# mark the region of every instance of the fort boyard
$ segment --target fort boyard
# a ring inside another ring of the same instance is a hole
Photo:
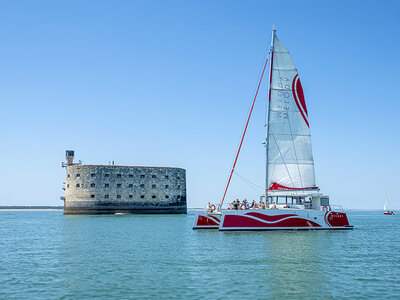
[[[118,213],[141,214],[187,214],[186,191],[186,169],[167,167],[126,166],[113,164],[105,165],[95,165],[74,163],[74,151],[66,150],[66,156],[67,162],[61,165],[66,168],[65,197],[61,197],[64,201],[64,214],[114,214]]]

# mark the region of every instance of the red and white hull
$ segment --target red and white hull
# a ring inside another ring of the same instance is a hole
[[[349,224],[346,213],[330,211],[326,211],[303,209],[268,209],[266,210],[256,210],[228,211],[224,212],[221,219],[219,230],[224,231],[263,230],[321,230],[344,229],[353,229],[353,227]]]
[[[195,218],[194,222],[193,229],[218,229],[220,224],[221,214],[210,213],[204,212],[197,212]]]
[[[349,224],[346,213],[331,211],[324,211],[304,209],[261,209],[259,210],[249,210],[225,211],[221,214],[209,214],[206,212],[200,212],[196,214],[193,229],[218,229],[221,231],[250,231],[273,230],[339,230],[353,229],[353,227]]]

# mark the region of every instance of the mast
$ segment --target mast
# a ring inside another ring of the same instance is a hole
[[[274,52],[274,41],[276,29],[275,30],[275,25],[273,25],[270,52],[271,54],[269,84],[269,94],[267,108],[267,113],[266,128],[267,126],[266,135],[266,141],[265,145],[266,149],[266,169],[265,190],[265,197],[266,205],[268,205],[268,157],[269,137],[269,132],[270,112],[271,93],[272,73],[273,66]]]

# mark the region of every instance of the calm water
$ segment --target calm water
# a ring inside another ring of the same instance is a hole
[[[400,216],[384,216],[382,212],[349,212],[350,221],[357,227],[355,231],[277,232],[243,232],[191,231],[194,214],[175,216],[160,215],[142,216],[127,215],[113,216],[63,216],[61,212],[0,212],[0,299],[103,299],[118,298],[122,299],[151,298],[206,298],[210,299],[231,298],[295,298],[309,299],[358,298],[400,299]]]

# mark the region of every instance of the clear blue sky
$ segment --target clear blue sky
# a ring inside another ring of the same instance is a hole
[[[400,208],[400,102],[398,90],[400,31],[400,6],[397,1],[98,1],[0,1],[0,109],[1,140],[0,205],[61,205],[62,186],[66,171],[60,167],[66,149],[75,149],[77,158],[87,163],[106,163],[113,159],[119,164],[176,166],[187,169],[188,207],[202,207],[208,201],[218,202],[221,197],[270,40],[271,26],[276,23],[278,36],[291,53],[300,75],[309,112],[317,183],[331,198],[331,202],[350,208],[382,208],[386,191],[392,208]],[[264,185],[264,127],[267,85],[264,81],[237,168],[239,174],[260,186]],[[257,199],[260,193],[234,177],[228,195],[228,200],[235,198]]]

